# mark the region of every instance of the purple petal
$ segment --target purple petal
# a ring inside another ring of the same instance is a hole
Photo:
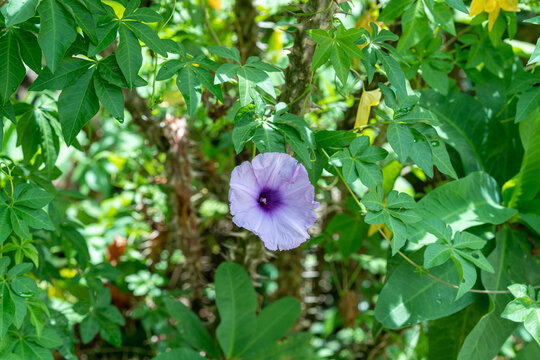
[[[231,214],[234,216],[249,212],[253,208],[258,206],[257,200],[259,195],[259,186],[255,177],[251,163],[246,161],[234,169],[231,175],[229,198]]]
[[[262,187],[264,187],[276,189],[285,181],[291,177],[296,169],[297,161],[288,154],[280,153],[263,153],[265,154],[260,154],[255,157],[252,162],[253,170],[258,183]]]

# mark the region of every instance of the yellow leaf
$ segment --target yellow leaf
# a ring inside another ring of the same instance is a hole
[[[125,7],[119,3],[115,1],[109,0],[102,0],[103,3],[111,7],[114,11],[117,17],[120,19],[122,18],[125,10]]]
[[[378,105],[381,98],[381,93],[380,89],[376,89],[372,91],[363,91],[358,108],[354,128],[358,128],[362,126],[367,124],[370,112],[372,106]]]
[[[221,8],[221,0],[208,0],[209,4],[212,8],[216,10],[220,10]]]

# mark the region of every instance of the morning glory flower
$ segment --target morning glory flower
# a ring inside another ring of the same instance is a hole
[[[313,211],[320,205],[314,199],[314,188],[310,182],[305,167],[288,154],[280,153],[265,153],[257,155],[251,162],[245,162],[235,168],[231,175],[229,196],[230,208],[234,224],[247,229],[259,236],[269,250],[289,250],[297,247],[309,238],[307,230],[315,222],[317,217]]]

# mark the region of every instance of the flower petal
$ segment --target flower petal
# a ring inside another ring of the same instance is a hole
[[[297,162],[294,158],[287,154],[281,153],[264,153],[256,156],[252,161],[252,165],[255,176],[260,186],[274,189],[278,188],[281,184],[292,176],[296,168]]]
[[[231,176],[229,195],[230,208],[232,216],[251,211],[253,208],[258,206],[257,201],[259,195],[260,189],[254,174],[252,166],[249,162],[246,161],[234,169]]]

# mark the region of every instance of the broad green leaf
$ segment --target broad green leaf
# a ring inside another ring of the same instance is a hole
[[[425,36],[431,33],[428,20],[427,20],[424,9],[424,4],[422,0],[416,0],[416,3],[408,8],[403,14],[402,19],[402,24],[403,32],[397,46],[397,50],[401,52],[414,46],[420,42]]]
[[[210,52],[223,58],[230,59],[231,59],[237,62],[237,63],[241,63],[240,54],[237,48],[228,48],[220,46],[211,46],[207,48]]]
[[[309,169],[312,167],[309,147],[300,137],[300,136],[296,130],[288,126],[281,125],[280,128],[284,132],[287,142],[291,147],[296,155],[301,159],[307,169]]]
[[[124,117],[124,97],[121,88],[109,83],[105,81],[99,76],[94,76],[94,87],[98,98],[101,103],[105,108],[110,113],[117,119],[123,123]]]
[[[90,43],[88,50],[88,56],[92,57],[102,51],[106,48],[116,39],[119,26],[119,24],[116,20],[105,24],[101,26],[96,29],[97,39],[96,44]]]
[[[341,148],[350,144],[357,136],[355,133],[347,131],[341,130],[334,131],[328,130],[321,130],[315,133],[315,137],[317,145],[322,148]]]
[[[252,96],[252,92],[255,91],[255,83],[251,82],[248,78],[247,72],[245,67],[241,67],[237,72],[239,89],[240,103],[241,106],[246,106],[252,102],[253,100]]]
[[[230,63],[226,63],[222,65],[221,65],[216,72],[215,77],[214,84],[220,84],[232,80],[236,75],[239,68],[240,70],[240,66],[235,64]]]
[[[8,274],[7,280],[11,280],[15,278],[20,275],[28,273],[32,268],[32,264],[28,263],[21,263],[14,266],[9,270],[7,276]]]
[[[236,355],[255,334],[256,328],[256,322],[255,311],[257,310],[258,304],[254,288],[248,275],[242,267],[235,263],[227,262],[219,265],[215,277],[216,303],[221,320],[216,332],[219,343],[224,353],[228,358]]]
[[[129,89],[133,87],[138,75],[139,70],[142,64],[142,60],[141,47],[138,40],[132,32],[125,25],[121,23],[118,28],[119,40],[118,47],[115,54],[120,68],[129,85]]]
[[[192,346],[207,353],[214,357],[219,357],[213,340],[209,333],[195,313],[194,313],[181,302],[170,298],[165,298],[164,302],[167,310],[172,319],[177,322],[177,328],[182,338]]]
[[[92,78],[94,73],[94,69],[89,69],[83,74],[74,83],[63,90],[59,97],[58,106],[59,119],[62,127],[62,132],[67,145],[71,145],[79,132],[84,126],[99,110],[99,102],[93,84]]]
[[[540,102],[540,87],[537,86],[521,94],[517,103],[516,115],[515,120],[516,123],[521,121],[524,119],[536,109],[538,109]]]
[[[332,236],[337,233],[339,235],[338,244],[338,249],[344,258],[348,258],[359,249],[362,244],[364,236],[368,229],[363,220],[358,216],[352,216],[344,212],[333,217],[328,224],[325,230],[327,232]]]
[[[12,281],[11,288],[16,295],[23,297],[28,297],[37,295],[38,291],[38,288],[35,280],[27,276],[21,276],[16,278]]]
[[[161,64],[160,69],[156,78],[157,82],[158,81],[166,80],[174,76],[182,67],[186,66],[186,62],[183,61],[178,59],[174,59],[164,62],[166,63]]]
[[[303,142],[304,142],[312,149],[317,148],[314,136],[306,121],[301,117],[291,114],[287,113],[283,113],[278,115],[274,116],[273,121],[274,123],[285,124],[295,129],[299,134]]]
[[[20,329],[22,325],[27,314],[27,306],[25,300],[14,292],[10,290],[10,295],[12,300],[14,304],[15,311],[14,312],[13,325],[18,329]]]
[[[129,28],[135,35],[136,37],[144,43],[152,50],[164,57],[167,57],[168,55],[167,49],[162,41],[153,29],[146,24],[135,21],[124,21],[123,24]]]
[[[539,345],[540,345],[540,308],[536,308],[531,310],[525,319],[524,324],[525,329],[527,330]]]
[[[7,282],[0,282],[0,294],[2,295],[0,301],[0,338],[4,338],[11,324],[12,324],[15,310],[14,304],[11,299],[9,291]]]
[[[17,1],[10,1],[6,3],[2,6],[0,11],[4,17],[5,21],[5,26],[8,27],[21,23],[29,19],[34,16],[39,0],[19,0]]]
[[[18,29],[15,33],[19,44],[19,48],[22,59],[26,65],[36,72],[36,73],[40,73],[42,64],[42,53],[38,43],[37,38],[33,33],[20,29]]]
[[[195,73],[190,66],[186,66],[180,70],[176,82],[177,86],[181,93],[184,98],[187,108],[189,116],[194,116],[201,99],[201,84]]]
[[[65,58],[59,63],[54,75],[47,66],[41,71],[39,75],[29,88],[29,90],[36,91],[40,91],[48,89],[53,90],[62,90],[77,79],[93,64],[86,60],[78,58]]]
[[[446,360],[455,360],[457,357],[464,340],[467,335],[485,313],[489,307],[489,305],[487,297],[479,297],[478,300],[458,312],[447,317],[435,320],[429,322],[428,338],[429,344],[429,359]]]
[[[452,165],[444,142],[436,140],[430,143],[432,154],[433,162],[436,167],[443,173],[449,176],[454,179],[457,179],[458,177]]]
[[[8,102],[9,98],[15,91],[23,80],[26,73],[26,70],[22,61],[19,55],[19,49],[17,41],[13,31],[9,31],[0,38],[0,57],[2,60],[0,63],[0,105]]]
[[[462,179],[450,182],[435,189],[422,198],[417,204],[416,211],[424,218],[436,218],[451,226],[454,231],[460,231],[470,227],[486,223],[495,224],[500,224],[506,221],[516,213],[516,211],[500,205],[500,192],[496,181],[484,172],[475,172]],[[425,228],[412,224],[409,230],[409,240],[418,243],[426,243],[433,242],[434,236],[427,233]]]
[[[96,23],[90,11],[82,4],[76,0],[62,0],[62,3],[67,11],[70,13],[75,20],[77,24],[82,30],[89,38],[91,42],[95,43],[98,41],[97,36]]]
[[[536,109],[535,114],[539,116],[530,116],[520,123],[520,133],[525,153],[521,164],[521,168],[516,180],[516,184],[513,190],[511,198],[507,205],[510,207],[517,207],[526,201],[534,199],[540,189],[540,185],[538,179],[540,175],[540,111]]]
[[[280,152],[284,153],[286,149],[283,135],[278,131],[266,124],[262,124],[264,125],[257,127],[253,135],[253,141],[258,149],[261,153],[270,152]]]
[[[54,230],[54,226],[50,220],[49,216],[44,210],[40,209],[34,209],[23,206],[17,204],[14,208],[15,213],[30,227],[37,229]]]
[[[349,75],[351,63],[349,57],[341,47],[337,46],[333,46],[330,53],[330,60],[332,65],[335,70],[337,77],[344,86],[346,84]]]
[[[426,247],[424,254],[424,267],[427,269],[444,264],[450,259],[451,253],[451,249],[446,245],[435,243],[437,244],[431,244]]]
[[[413,0],[391,0],[385,4],[383,9],[379,17],[379,20],[387,23],[392,21],[402,14],[405,9],[411,4]]]
[[[408,157],[414,142],[414,138],[409,129],[406,125],[402,124],[393,123],[388,126],[387,135],[388,141],[398,156],[399,161],[404,164]]]
[[[392,329],[402,328],[422,321],[438,319],[454,313],[464,308],[477,298],[474,294],[468,293],[459,299],[455,300],[456,289],[452,288],[418,272],[412,265],[405,261],[401,261],[400,265],[390,274],[379,296],[375,309],[375,318],[387,328]],[[458,284],[459,276],[455,266],[451,261],[429,270],[431,274],[449,283]],[[417,263],[421,256],[420,252],[411,257]]]
[[[141,8],[137,9],[138,10],[134,13],[124,17],[124,19],[129,19],[147,23],[151,23],[163,21],[163,17],[156,12],[148,8],[144,7]]]
[[[314,71],[327,62],[330,57],[330,55],[334,50],[335,46],[332,40],[319,44],[315,50],[313,55],[311,68],[313,72]]]
[[[414,140],[409,154],[410,158],[422,169],[427,176],[433,177],[433,162],[432,153],[430,145],[425,137],[414,129],[410,129],[413,136]]]
[[[19,194],[16,190],[15,203],[16,205],[23,206],[35,209],[40,209],[50,203],[54,197],[52,194],[37,187],[33,186],[26,186]]]
[[[319,44],[328,42],[329,41],[333,40],[333,39],[325,30],[321,29],[311,29],[308,33],[308,34],[313,40],[314,41]]]
[[[9,208],[1,203],[0,208],[0,244],[2,244],[9,236],[11,234],[12,228],[11,224]]]
[[[116,347],[120,347],[122,343],[122,332],[119,327],[119,326],[109,320],[105,320],[100,317],[98,320],[100,324],[100,333],[101,337],[112,345]]]
[[[482,272],[482,282],[485,288],[491,290],[502,290],[514,282],[536,284],[540,281],[540,275],[537,270],[537,266],[531,257],[524,254],[520,243],[524,242],[525,233],[520,233],[505,226],[498,232],[496,237],[497,245],[494,251],[489,255],[488,259],[495,269],[495,273]],[[492,304],[488,313],[483,316],[466,338],[459,354],[458,360],[476,359],[481,360],[491,360],[496,356],[503,344],[514,331],[519,324],[500,317],[507,303],[512,300],[512,296],[508,294],[491,294],[490,299]]]
[[[246,343],[241,351],[239,351],[238,356],[247,357],[254,357],[262,353],[280,339],[287,334],[288,331],[296,321],[300,315],[301,309],[300,303],[295,299],[291,297],[284,297],[271,304],[263,309],[257,318],[256,326],[256,330],[252,337]]]
[[[468,8],[464,5],[463,0],[445,0],[446,3],[453,8],[465,14],[469,14],[469,12]]]
[[[263,353],[257,356],[257,360],[293,359],[298,360],[312,360],[317,358],[314,353],[314,348],[311,342],[312,335],[308,332],[293,333],[284,341],[274,345]]]
[[[23,220],[21,216],[14,211],[10,209],[10,215],[11,225],[14,232],[17,235],[23,239],[30,239],[30,235],[29,231],[28,226]]]
[[[232,138],[236,153],[239,154],[244,147],[245,143],[252,139],[256,128],[261,124],[253,118],[255,114],[253,105],[249,105],[240,109],[235,116],[234,122],[235,126],[232,133]]]
[[[357,160],[354,163],[356,169],[357,175],[360,179],[364,185],[373,190],[378,184],[382,183],[383,179],[381,168],[377,165]]]
[[[527,64],[528,65],[535,63],[540,62],[540,38],[539,38],[531,55],[531,56],[528,61]]]
[[[52,178],[55,167],[55,164],[58,157],[58,152],[59,144],[58,137],[52,127],[48,118],[40,111],[37,117],[36,116],[36,121],[38,125],[41,138],[41,146],[44,159],[45,166],[48,176]]]
[[[46,348],[53,349],[60,347],[64,343],[61,337],[58,335],[57,331],[52,328],[45,328],[40,337],[34,336],[30,338],[36,342],[36,343]]]
[[[83,319],[80,325],[80,332],[82,341],[86,344],[92,340],[98,332],[100,328],[100,324],[94,315],[90,314]]]
[[[116,59],[116,55],[111,55],[104,59],[99,62],[98,69],[100,76],[106,81],[110,82],[110,83],[119,87],[127,88],[128,84],[121,71]],[[145,80],[138,75],[133,85],[136,87],[143,86],[147,84]]]
[[[44,348],[32,342],[22,340],[15,345],[13,352],[20,355],[23,360],[27,359],[38,360],[54,360],[50,350]]]
[[[200,354],[193,350],[188,348],[177,348],[161,354],[153,358],[152,360],[205,360]]]
[[[192,68],[196,76],[205,90],[211,92],[217,99],[223,103],[224,99],[223,98],[222,91],[220,86],[214,83],[214,75],[206,69],[197,66],[193,66]]]
[[[456,253],[452,258],[458,270],[459,276],[459,288],[456,297],[458,299],[468,292],[474,285],[476,281],[477,277],[476,268],[468,261],[464,259]]]
[[[421,64],[422,74],[423,78],[430,87],[436,90],[443,95],[448,95],[448,76],[443,72],[436,69],[427,62]]]
[[[407,96],[406,81],[403,71],[395,59],[390,55],[388,55],[381,51],[377,51],[377,57],[382,64],[384,71],[388,78],[392,86],[396,89],[398,97],[404,98]]]
[[[382,148],[377,146],[370,146],[361,154],[357,156],[357,159],[361,161],[369,163],[373,163],[384,160],[388,154],[388,152]]]
[[[72,18],[63,7],[59,4],[57,0],[42,0],[38,8],[41,21],[40,29],[38,39],[40,46],[44,53],[47,65],[54,74],[58,64],[64,56],[65,52],[75,40],[77,35],[74,22]]]
[[[450,33],[450,34],[455,36],[456,34],[454,23],[454,12],[447,7],[447,6],[442,3],[434,3],[432,12],[435,22],[438,24],[444,29]]]

